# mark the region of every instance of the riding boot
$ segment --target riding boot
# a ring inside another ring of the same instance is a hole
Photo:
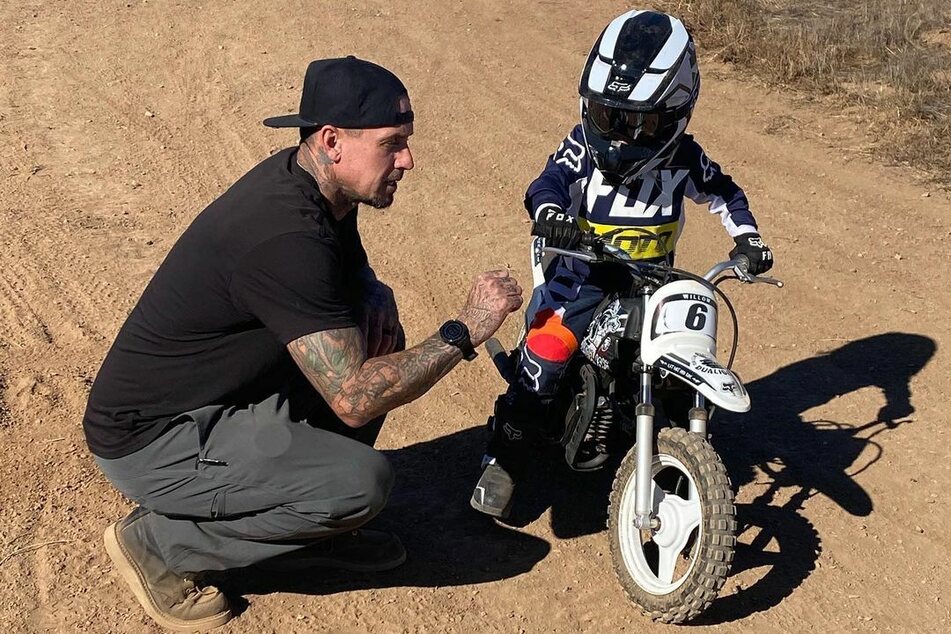
[[[511,391],[497,398],[494,416],[489,418],[488,423],[491,434],[482,463],[483,471],[469,502],[473,508],[490,516],[505,518],[509,516],[516,484],[522,477],[530,458],[530,445],[536,431],[532,421],[537,414],[535,403],[538,397],[520,395]]]

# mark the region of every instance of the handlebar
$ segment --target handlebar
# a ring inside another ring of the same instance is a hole
[[[646,263],[635,260],[622,248],[605,240],[605,236],[599,236],[591,232],[585,232],[582,236],[581,245],[584,250],[573,250],[550,247],[544,247],[544,253],[566,256],[587,262],[614,262],[628,266],[636,276],[641,277],[641,267],[661,268],[660,265]],[[714,283],[721,274],[732,269],[735,278],[746,283],[765,283],[780,287],[784,286],[783,282],[775,278],[764,276],[753,275],[749,273],[750,262],[748,256],[740,254],[735,258],[715,264],[701,277],[708,283]]]

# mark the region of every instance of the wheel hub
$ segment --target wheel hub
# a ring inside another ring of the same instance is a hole
[[[661,548],[672,548],[679,544],[683,547],[692,531],[699,523],[699,504],[684,499],[677,495],[665,494],[658,505],[657,516],[659,526],[653,534],[653,541]]]

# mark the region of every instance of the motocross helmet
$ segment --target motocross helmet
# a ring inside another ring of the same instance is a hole
[[[659,165],[674,153],[685,131],[699,93],[700,80],[694,44],[691,37],[680,20],[661,12],[634,10],[617,17],[605,28],[590,51],[580,80],[579,91],[583,134],[592,159],[609,183],[628,184]]]

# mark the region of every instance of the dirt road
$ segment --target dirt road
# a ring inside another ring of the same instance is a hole
[[[528,283],[527,226],[519,204],[525,187],[577,117],[576,82],[585,53],[602,25],[627,6],[616,2],[434,2],[203,2],[58,0],[0,4],[0,498],[0,620],[8,631],[142,632],[155,629],[114,571],[102,547],[101,530],[131,507],[100,475],[85,448],[80,423],[88,389],[114,334],[164,255],[197,212],[258,160],[295,141],[292,132],[265,129],[261,118],[296,109],[303,70],[311,58],[353,53],[393,67],[409,86],[418,118],[413,144],[418,166],[406,179],[391,210],[361,215],[362,231],[375,268],[395,289],[410,340],[427,337],[462,304],[469,277],[482,270],[508,264]],[[704,629],[741,632],[856,631],[948,631],[951,554],[947,532],[951,462],[944,395],[951,391],[947,349],[951,342],[951,201],[901,169],[871,165],[854,151],[856,133],[833,113],[813,112],[709,65],[691,130],[748,191],[787,288],[736,288],[733,293],[745,333],[736,365],[752,389],[753,414],[721,420],[713,435],[737,486],[742,535],[733,575],[702,623]],[[514,527],[496,527],[467,509],[486,415],[501,384],[484,356],[458,369],[422,400],[393,413],[380,440],[399,470],[397,491],[383,521],[401,533],[411,555],[404,568],[377,577],[324,574],[288,579],[237,579],[229,589],[244,610],[223,632],[573,632],[662,631],[629,606],[611,571],[604,522],[605,477],[573,478],[556,469],[542,469]],[[716,218],[692,207],[680,262],[699,269],[729,250]],[[511,319],[502,332],[511,341],[519,326]]]

